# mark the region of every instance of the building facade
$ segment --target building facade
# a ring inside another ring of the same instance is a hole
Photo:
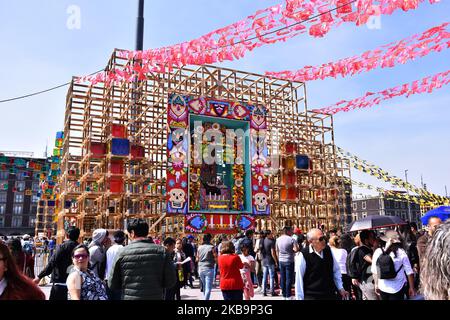
[[[0,234],[5,236],[29,234],[34,236],[39,199],[40,179],[40,172],[34,170],[35,165],[42,167],[47,163],[46,159],[40,158],[6,156],[0,153]]]
[[[420,205],[409,201],[409,210],[408,208],[408,201],[404,200],[395,200],[387,199],[382,195],[377,196],[355,197],[352,201],[352,210],[353,220],[360,219],[370,215],[379,215],[396,216],[406,221],[410,221],[409,215],[409,211],[411,212],[411,221],[420,224],[421,210]]]

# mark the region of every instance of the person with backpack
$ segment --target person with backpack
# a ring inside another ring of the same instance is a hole
[[[385,247],[376,249],[373,256],[373,261],[371,267],[375,282],[375,290],[382,300],[404,300],[407,286],[406,286],[409,281],[409,297],[414,297],[416,293],[414,287],[414,272],[411,267],[409,259],[405,251],[401,246],[401,241],[400,236],[396,230],[388,230],[380,239],[386,242]]]
[[[376,237],[374,231],[370,230],[364,230],[359,233],[360,245],[352,249],[347,258],[347,273],[352,280],[352,284],[361,290],[362,298],[364,300],[378,300],[375,290],[371,269],[372,261],[373,249],[372,249],[376,241]]]

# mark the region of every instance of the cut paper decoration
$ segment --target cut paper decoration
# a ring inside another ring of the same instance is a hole
[[[88,76],[78,78],[76,82],[89,82],[93,83],[104,82],[108,84],[122,81],[129,82],[145,79],[150,72],[164,72],[175,66],[211,64],[228,60],[232,61],[244,57],[246,53],[264,45],[284,41],[304,33],[307,33],[315,37],[322,37],[333,28],[345,22],[354,23],[359,26],[367,22],[371,15],[389,15],[400,9],[404,11],[415,9],[425,0],[349,0],[345,2],[333,0],[313,0],[309,2],[299,1],[288,1],[285,7],[281,4],[257,11],[254,15],[225,27],[213,31],[199,38],[183,43],[161,48],[142,51],[118,51],[118,57],[139,62],[127,65],[122,69],[118,68]],[[432,4],[437,2],[434,0],[428,0]]]
[[[433,27],[420,34],[417,34],[390,44],[383,45],[376,49],[367,51],[360,55],[346,58],[334,62],[330,62],[317,66],[306,66],[301,69],[294,71],[266,72],[266,76],[288,80],[304,82],[340,76],[344,77],[370,71],[377,68],[391,68],[398,64],[404,64],[409,61],[426,56],[431,53],[441,51],[450,48],[450,33],[447,29],[450,22],[446,22],[438,26]]]
[[[450,83],[450,70],[443,72],[417,80],[411,83],[401,85],[381,91],[376,93],[368,92],[363,96],[349,101],[343,100],[331,106],[319,109],[311,110],[314,112],[325,114],[335,114],[341,112],[346,112],[363,108],[369,108],[379,104],[383,101],[391,99],[398,96],[404,96],[409,97],[410,95],[424,93],[431,93],[435,90],[439,89]]]

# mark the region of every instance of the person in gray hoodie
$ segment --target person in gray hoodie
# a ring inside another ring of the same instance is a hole
[[[103,280],[105,279],[106,261],[106,251],[110,244],[109,234],[106,229],[95,229],[92,236],[92,241],[89,245],[90,264],[90,268],[96,276]]]

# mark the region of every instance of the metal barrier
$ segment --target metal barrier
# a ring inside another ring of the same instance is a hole
[[[44,252],[44,248],[36,248],[36,249],[34,257],[35,269],[34,267],[35,272],[35,276],[39,275],[39,274],[46,266],[48,262],[49,256],[49,252]],[[40,286],[46,285],[49,281],[48,277],[43,277],[38,285],[42,285]]]

